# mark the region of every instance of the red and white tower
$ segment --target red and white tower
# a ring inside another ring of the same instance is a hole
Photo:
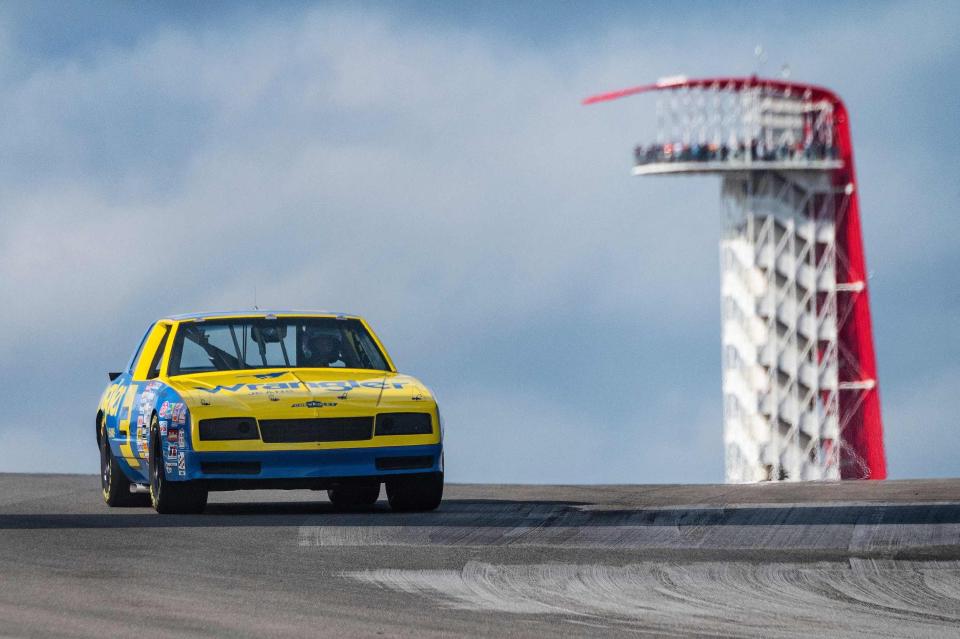
[[[848,113],[840,98],[824,87],[755,78],[672,79],[587,98],[586,105],[643,93],[658,93],[656,142],[635,147],[635,175],[719,174],[722,178],[723,230],[720,243],[721,269],[724,426],[727,481],[886,478],[879,396],[859,208]]]

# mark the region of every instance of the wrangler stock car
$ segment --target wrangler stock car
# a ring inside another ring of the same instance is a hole
[[[147,499],[159,513],[196,513],[205,509],[208,491],[272,488],[326,490],[333,505],[345,508],[369,506],[378,500],[382,482],[393,510],[433,510],[440,504],[443,490],[442,426],[437,403],[428,388],[412,377],[399,374],[377,337],[361,317],[342,314],[257,311],[170,316],[151,325],[124,371],[109,374],[110,384],[101,397],[96,417],[96,436],[100,451],[103,500],[110,506],[146,505]]]

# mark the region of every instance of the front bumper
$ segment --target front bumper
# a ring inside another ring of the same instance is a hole
[[[204,481],[212,489],[235,489],[265,487],[318,488],[348,481],[374,481],[397,475],[435,473],[442,472],[442,444],[429,445],[250,452],[208,452],[184,451],[185,474],[181,475],[177,470],[167,473],[168,479],[177,480]]]

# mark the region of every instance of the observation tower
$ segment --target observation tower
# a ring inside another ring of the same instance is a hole
[[[725,466],[726,482],[834,479],[884,479],[886,475],[879,397],[853,151],[847,110],[840,97],[823,87],[754,77],[694,79],[680,77],[587,98],[585,105],[646,93],[657,93],[657,139],[634,147],[634,176],[717,174],[722,177],[722,231],[720,240]]]

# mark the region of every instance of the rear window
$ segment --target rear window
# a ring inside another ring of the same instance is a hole
[[[271,368],[348,368],[388,370],[386,358],[362,323],[355,319],[289,317],[273,319],[249,318],[183,323],[177,332],[172,349],[168,374],[173,375],[203,372]]]

